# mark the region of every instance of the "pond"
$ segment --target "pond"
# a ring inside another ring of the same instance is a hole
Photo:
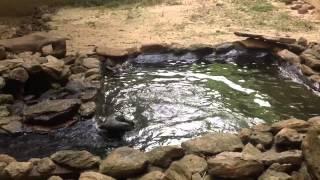
[[[103,156],[112,148],[127,145],[146,150],[159,145],[179,144],[188,139],[207,132],[234,132],[244,127],[248,127],[260,123],[268,123],[292,117],[304,119],[319,115],[320,98],[303,84],[293,81],[294,77],[290,77],[285,69],[283,69],[273,57],[263,52],[257,53],[253,56],[243,58],[235,60],[230,51],[228,56],[207,56],[200,60],[192,53],[177,56],[170,54],[163,54],[141,55],[136,58],[131,59],[122,73],[105,75],[104,86],[98,100],[100,105],[97,116],[90,120],[80,121],[71,127],[57,130],[56,132],[48,134],[26,134],[14,137],[10,136],[0,137],[0,153],[7,153],[21,160],[27,160],[32,157],[44,157],[62,149],[85,150]],[[96,127],[98,121],[114,114],[122,114],[126,119],[134,122],[135,126],[133,130],[125,133],[123,137],[114,137]]]

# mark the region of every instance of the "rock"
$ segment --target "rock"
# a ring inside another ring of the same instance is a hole
[[[165,168],[169,167],[172,161],[179,159],[184,156],[184,150],[181,148],[177,146],[160,146],[162,147],[157,147],[151,150],[150,152],[146,153],[148,157],[149,162],[153,165]]]
[[[63,180],[61,177],[57,176],[52,176],[47,180]]]
[[[104,175],[96,172],[85,172],[81,173],[81,174],[79,178],[79,180],[115,180],[115,179],[109,176]]]
[[[88,77],[94,75],[101,75],[100,69],[98,68],[94,68],[87,70],[85,73],[85,77]]]
[[[320,73],[318,73],[311,68],[303,64],[300,65],[301,70],[304,75],[310,76],[318,74]]]
[[[77,65],[71,65],[70,69],[72,74],[77,74],[86,72],[87,70],[85,67]]]
[[[83,58],[82,64],[83,66],[89,69],[96,68],[100,68],[100,61],[98,59],[94,58],[85,58],[84,60]]]
[[[320,116],[315,116],[317,117],[313,117],[309,119],[308,118],[308,123],[309,123],[311,127],[316,126],[320,126]]]
[[[160,171],[153,171],[149,173],[148,173],[145,175],[137,179],[138,180],[163,180],[165,175]]]
[[[98,166],[100,159],[99,157],[93,155],[87,151],[78,151],[66,150],[62,150],[64,151],[59,151],[50,156],[51,159],[58,164],[66,166],[77,169],[89,169]]]
[[[24,83],[29,79],[29,75],[27,71],[23,68],[21,67],[17,67],[19,68],[16,68],[11,71],[10,71],[9,75],[9,79],[15,80],[20,82]]]
[[[13,69],[20,67],[24,62],[22,59],[7,59],[9,60],[4,60],[0,61],[0,73],[2,73],[2,77],[4,77],[4,74],[10,74],[10,71]]]
[[[319,152],[320,144],[319,136],[320,134],[320,128],[318,127],[313,127],[312,129],[311,127],[303,141],[302,145],[302,149],[304,157],[308,170],[313,177],[313,178],[318,179],[320,179],[320,168],[319,170],[320,164],[320,150]]]
[[[206,160],[198,156],[194,155],[186,155],[185,157],[178,161],[173,162],[170,166],[165,173],[165,179],[171,179],[169,180],[180,179],[191,179],[191,176],[198,173],[202,173],[206,171],[208,166]]]
[[[3,60],[7,58],[7,54],[5,48],[1,46],[0,47],[0,60]]]
[[[144,153],[134,149],[127,147],[122,147],[116,149],[109,154],[106,159],[103,160],[100,165],[99,170],[101,173],[109,175],[113,177],[120,178],[125,178],[130,177],[141,174],[145,172],[147,168],[147,164],[148,158]]]
[[[1,178],[4,179],[6,175],[5,174],[4,170],[7,165],[6,163],[2,162],[0,162],[0,180]]]
[[[40,160],[39,160],[36,167],[37,171],[41,174],[48,174],[54,170],[55,170],[56,166],[54,162],[49,158],[44,158]]]
[[[74,115],[75,115],[79,108],[80,104],[79,100],[75,99],[61,99],[59,100],[46,100],[34,105],[24,108],[23,114],[24,116],[24,121],[28,123],[43,124],[48,125],[53,124],[57,124],[72,119]]]
[[[278,56],[282,59],[286,61],[291,63],[292,64],[300,64],[301,60],[299,56],[291,52],[286,49],[282,50],[278,52],[277,53]]]
[[[82,101],[82,102],[86,102],[90,101],[95,100],[96,97],[98,93],[97,89],[89,89],[82,91],[80,95],[80,97]]]
[[[10,113],[7,106],[5,105],[0,105],[0,117],[6,117],[10,115]]]
[[[311,49],[308,49],[304,51],[300,56],[305,63],[305,65],[306,65],[315,70],[320,71],[320,53],[317,52]]]
[[[250,141],[250,137],[252,133],[252,130],[247,128],[242,128],[238,135],[243,143],[245,144],[249,142]]]
[[[80,109],[80,115],[84,117],[91,117],[95,114],[96,110],[96,103],[94,102],[89,102],[81,104]]]
[[[10,134],[18,134],[23,132],[23,126],[21,122],[22,121],[18,121],[12,120],[14,121],[11,121],[7,124],[1,126],[0,129],[1,129]]]
[[[248,143],[249,144],[246,144],[242,152],[242,159],[245,160],[259,160],[259,159],[261,156],[262,152],[254,146],[252,144]]]
[[[42,64],[42,68],[44,72],[45,72],[52,78],[56,80],[61,80],[61,76],[64,70],[64,61],[58,59],[52,56],[48,56],[46,57],[48,61],[49,62]]]
[[[10,178],[15,179],[24,179],[29,173],[32,170],[33,166],[31,162],[11,162],[4,170],[4,171]]]
[[[299,132],[306,132],[309,126],[309,125],[306,121],[298,119],[292,118],[293,119],[283,120],[272,124],[272,131],[277,133],[278,132],[282,129],[285,128],[289,128],[297,130]]]
[[[182,143],[181,145],[188,153],[192,153],[209,155],[213,155],[226,151],[238,151],[242,150],[243,146],[243,145],[239,137],[235,135],[226,133],[211,133],[204,135],[205,136],[195,138]]]
[[[291,9],[293,10],[297,10],[301,8],[303,6],[300,4],[296,4],[292,6]]]
[[[309,173],[307,168],[305,164],[306,163],[303,163],[300,168],[298,172],[294,173],[293,171],[292,176],[293,178],[291,179],[298,180],[312,180],[311,174]]]
[[[307,47],[308,45],[308,40],[306,38],[302,37],[300,37],[297,42],[297,44],[302,46]]]
[[[113,48],[109,47],[97,47],[95,50],[95,51],[98,55],[112,58],[126,58],[129,54],[128,49]]]
[[[159,43],[147,43],[149,44],[145,44],[141,45],[140,50],[143,53],[161,53],[168,52],[170,48],[168,44],[162,43],[163,44]]]
[[[283,128],[281,131],[276,134],[275,139],[275,143],[277,146],[292,147],[300,147],[301,143],[303,139],[303,136],[296,131],[296,130],[288,128]]]
[[[308,13],[309,7],[305,5],[302,5],[302,7],[298,9],[298,13],[300,14],[304,14]]]
[[[225,178],[238,178],[251,177],[255,177],[259,175],[264,169],[263,164],[257,161],[251,160],[243,160],[242,158],[242,154],[237,152],[224,152],[219,154],[215,157],[212,157],[208,159],[209,170],[208,171],[210,175]]]
[[[273,137],[272,133],[268,132],[260,132],[256,131],[252,133],[250,137],[250,142],[252,142],[254,144],[261,144],[265,147],[270,147],[273,141]]]
[[[219,44],[214,47],[214,48],[216,52],[217,53],[221,53],[219,54],[225,53],[235,48],[235,47],[234,43],[230,42],[226,42],[226,43]]]
[[[92,81],[99,80],[97,81],[101,80],[102,76],[99,74],[94,74],[88,77],[86,77],[86,80],[90,82]]]
[[[267,36],[259,34],[254,33],[240,32],[236,32],[234,33],[236,36],[245,37],[256,39],[260,39],[268,42],[281,43],[288,44],[292,44],[296,42],[296,39],[292,38],[284,37],[277,37]]]
[[[1,105],[6,104],[12,104],[14,100],[13,96],[10,94],[0,94],[0,103]]]
[[[0,154],[0,162],[5,163],[7,165],[8,165],[13,162],[16,162],[16,159],[8,155],[4,154]]]
[[[274,171],[272,170],[268,170],[264,172],[258,179],[259,180],[292,180],[291,175],[290,177],[287,173]]]
[[[252,129],[257,132],[271,132],[272,129],[270,128],[272,127],[266,124],[259,124],[254,126],[253,125]]]
[[[278,153],[279,152],[271,151],[272,150],[262,153],[260,160],[266,165],[270,165],[274,163],[285,164],[300,165],[302,161],[302,151],[298,150],[291,150]]]
[[[274,44],[270,43],[260,40],[250,38],[246,39],[238,42],[246,48],[249,49],[270,49],[274,46],[272,45]]]
[[[291,164],[283,164],[276,163],[272,164],[269,168],[269,170],[271,170],[279,172],[284,172],[288,173],[292,171],[293,167],[293,165]]]
[[[320,75],[313,75],[307,78],[309,79],[309,80],[314,83],[320,83]]]
[[[0,90],[3,89],[6,85],[5,79],[4,78],[0,76]]]

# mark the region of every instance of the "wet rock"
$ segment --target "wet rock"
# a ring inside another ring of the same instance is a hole
[[[299,56],[285,49],[283,50],[282,50],[278,52],[277,53],[278,56],[282,59],[286,61],[291,63],[292,64],[300,64],[301,60]]]
[[[297,130],[299,132],[306,132],[309,126],[309,125],[306,121],[298,119],[293,118],[293,119],[284,120],[277,122],[273,124],[272,125],[272,131],[274,132],[278,132],[282,129],[285,128],[289,128]]]
[[[89,102],[81,104],[80,109],[80,115],[84,117],[91,117],[95,114],[96,108],[96,103],[94,102]]]
[[[73,117],[76,113],[79,108],[80,104],[79,100],[75,99],[62,99],[60,100],[49,100],[43,101],[37,104],[24,108],[24,110],[23,114],[25,119],[24,120],[25,122],[39,124],[46,124],[44,125],[57,124],[72,119]]]
[[[259,160],[259,159],[261,156],[262,152],[254,146],[252,144],[248,143],[248,145],[247,143],[243,149],[242,154],[242,159],[245,160]]]
[[[304,157],[308,170],[315,179],[320,179],[320,168],[319,170],[320,164],[320,150],[319,152],[320,144],[319,136],[320,134],[320,128],[318,127],[314,127],[309,130],[302,144],[302,149]]]
[[[233,49],[234,48],[234,44],[229,42],[225,43],[219,44],[218,45],[214,47],[217,54],[218,53],[225,53]]]
[[[48,61],[49,62],[42,64],[42,68],[44,72],[45,72],[52,78],[56,80],[61,80],[61,76],[64,70],[64,61],[58,59],[52,56],[48,56],[46,57]]]
[[[300,147],[300,145],[303,139],[303,136],[296,131],[296,130],[288,128],[283,128],[281,131],[276,134],[275,139],[275,143],[277,146],[294,147]]]
[[[109,175],[113,177],[120,178],[125,178],[130,177],[141,174],[145,172],[147,168],[147,164],[148,158],[144,153],[134,149],[127,147],[122,147],[116,149],[109,154],[101,163],[99,169],[101,173]]]
[[[245,144],[249,142],[250,141],[250,137],[252,133],[252,130],[247,128],[243,128],[243,130],[242,128],[238,135],[243,143]]]
[[[115,179],[109,176],[104,175],[96,172],[85,172],[81,173],[81,174],[79,178],[79,180],[115,180]]]
[[[238,151],[242,150],[243,146],[243,145],[239,137],[235,135],[224,133],[226,134],[220,133],[209,133],[211,134],[203,135],[205,136],[195,138],[182,143],[181,145],[187,152],[192,153],[210,155],[218,154],[218,153],[226,151]]]
[[[49,158],[42,158],[44,159],[39,160],[37,164],[36,169],[40,174],[48,174],[54,170],[55,170],[56,166],[54,162]]]
[[[286,173],[282,172],[279,172],[271,170],[268,170],[264,172],[258,179],[259,180],[290,180],[292,179],[291,176]]]
[[[90,82],[90,81],[94,81],[97,80],[98,81],[103,77],[99,74],[94,74],[88,77],[86,77],[86,80]]]
[[[165,173],[165,178],[163,179],[168,179],[172,180],[177,179],[191,179],[192,175],[199,173],[202,173],[207,170],[208,166],[206,160],[198,156],[194,155],[186,155],[185,157],[178,161],[173,162],[170,166]]]
[[[57,176],[52,176],[47,180],[63,180],[61,177]]]
[[[303,52],[300,56],[304,61],[306,65],[315,70],[320,70],[320,54],[311,49],[307,49],[307,50]]]
[[[8,165],[13,162],[16,162],[16,159],[8,155],[4,154],[0,154],[0,162],[5,163],[7,165]]]
[[[116,114],[108,116],[104,121],[98,123],[99,128],[104,129],[108,131],[114,131],[118,132],[129,131],[133,129],[134,128],[134,124],[132,121],[126,120],[124,116],[122,115],[114,115]]]
[[[94,58],[85,58],[84,60],[83,58],[82,64],[83,66],[89,69],[96,68],[100,68],[100,61],[98,59]]]
[[[89,169],[98,166],[100,159],[99,157],[93,155],[87,151],[79,151],[65,150],[63,151],[59,151],[55,153],[50,156],[51,159],[58,164],[73,168],[78,169]]]
[[[298,150],[293,150],[281,152],[279,153],[271,150],[263,153],[262,152],[261,158],[260,160],[266,165],[270,165],[274,163],[285,164],[300,165],[302,161],[302,151]]]
[[[33,166],[31,162],[11,162],[4,170],[4,171],[10,178],[15,179],[24,179],[29,173],[32,170]]]
[[[9,75],[9,79],[15,80],[20,82],[24,83],[29,79],[29,75],[27,71],[23,68],[21,67],[17,67],[19,68],[16,68],[11,71],[10,71]]]
[[[264,169],[264,166],[260,162],[252,160],[243,160],[242,158],[242,154],[237,152],[224,152],[219,154],[215,157],[212,157],[208,159],[209,169],[209,171],[208,169],[210,175],[216,176],[224,178],[238,178],[251,177],[255,177],[259,175]]]
[[[254,144],[261,144],[265,147],[270,147],[273,141],[273,137],[272,133],[268,132],[261,132],[255,131],[257,132],[253,132],[250,137],[250,142],[252,142]]]
[[[181,148],[177,146],[161,146],[163,147],[158,147],[151,150],[150,152],[146,153],[148,157],[149,162],[154,165],[157,166],[165,168],[169,167],[172,161],[176,160],[184,156],[184,150]]]
[[[138,180],[163,180],[165,175],[160,171],[155,171],[148,173],[145,175],[137,179]]]
[[[320,73],[318,73],[311,68],[303,64],[300,65],[301,70],[304,75],[310,76],[318,74]]]

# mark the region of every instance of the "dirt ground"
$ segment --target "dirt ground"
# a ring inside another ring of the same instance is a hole
[[[284,35],[297,38],[302,36],[311,41],[320,41],[320,36],[319,32],[320,26],[319,15],[313,11],[304,15],[300,15],[278,0],[207,0],[177,0],[170,3],[165,3],[152,6],[123,6],[115,8],[105,7],[80,8],[72,7],[66,7],[62,8],[54,15],[51,24],[53,28],[52,32],[57,34],[66,36],[70,38],[69,47],[69,53],[79,52],[84,53],[92,51],[95,45],[101,45],[115,47],[129,47],[138,45],[144,43],[154,42],[177,43],[184,45],[197,44],[201,43],[208,44],[214,44],[229,41],[233,41],[239,39],[233,35],[233,31],[248,31],[274,35]]]

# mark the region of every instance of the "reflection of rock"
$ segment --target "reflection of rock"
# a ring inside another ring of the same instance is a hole
[[[110,115],[112,116],[108,116],[105,120],[100,122],[99,125],[100,128],[103,129],[110,131],[120,131],[118,132],[125,131],[129,131],[133,129],[134,127],[134,123],[132,121],[126,120],[124,116],[122,115],[116,116],[118,115]]]

